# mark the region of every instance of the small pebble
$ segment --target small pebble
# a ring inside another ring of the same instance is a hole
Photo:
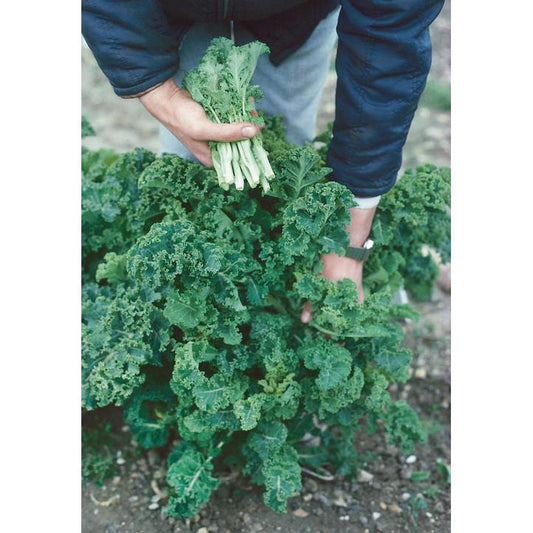
[[[411,498],[411,494],[407,492],[406,492],[402,494],[402,499],[405,501],[409,500]]]
[[[425,379],[427,376],[427,369],[425,368],[417,368],[414,373],[414,377],[420,379]]]
[[[155,502],[153,503],[151,503],[148,507],[149,510],[155,510],[159,508],[159,504]]]
[[[409,467],[405,467],[407,468],[402,469],[401,475],[403,479],[410,480],[413,472],[413,469]]]
[[[350,515],[341,515],[339,518],[339,520],[344,521],[348,521],[350,517],[348,516]]]
[[[331,506],[331,502],[330,500],[325,494],[321,493],[315,493],[314,495],[314,499],[321,502],[325,505],[327,506]]]
[[[415,463],[417,459],[415,455],[412,455],[408,456],[405,462],[408,464],[412,464]]]
[[[435,512],[440,513],[444,513],[445,511],[443,503],[439,501],[439,502],[436,503],[434,508]]]
[[[373,520],[376,521],[381,517],[381,513],[377,512],[373,512],[372,515]]]
[[[318,485],[316,481],[312,479],[307,479],[305,482],[305,488],[310,492],[316,492],[318,489]]]
[[[384,510],[388,509],[387,508],[387,504],[384,502],[380,502],[380,508]]]
[[[205,527],[201,527],[203,528],[198,529],[197,532],[198,533],[208,533],[208,529]]]
[[[357,481],[360,482],[369,482],[373,480],[374,476],[374,475],[362,469],[358,471],[357,477]]]
[[[313,495],[311,494],[306,494],[303,496],[303,500],[306,502],[310,501],[313,497]]]
[[[125,464],[126,461],[125,460],[123,457],[119,457],[116,462],[117,462],[118,465],[122,465]]]
[[[295,516],[304,518],[308,516],[309,513],[302,509],[303,508],[297,508],[293,513]]]
[[[339,507],[347,507],[348,505],[343,495],[338,495],[334,501],[333,500],[333,504]]]
[[[113,476],[112,484],[116,486],[117,485],[120,483],[121,479],[121,477],[119,476],[115,476],[114,478]]]
[[[396,513],[401,513],[402,511],[402,509],[396,504],[392,504],[388,506],[388,508],[391,512]]]

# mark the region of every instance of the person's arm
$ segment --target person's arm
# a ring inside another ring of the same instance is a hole
[[[179,64],[179,44],[189,26],[185,24],[171,26],[158,0],[82,0],[82,32],[100,67],[109,80],[116,94],[122,97],[138,97],[150,113],[163,124],[206,166],[212,166],[211,155],[208,141],[236,141],[252,137],[259,132],[259,127],[250,123],[215,124],[210,121],[200,105],[193,101],[188,92],[177,87],[172,78],[177,71]]]
[[[82,32],[100,67],[110,82],[116,94],[123,97],[133,97],[138,96],[171,78],[176,73],[179,63],[178,51],[181,39],[188,28],[186,24],[176,26],[170,24],[158,0],[82,0]]]
[[[338,78],[336,92],[336,113],[327,164],[333,169],[333,179],[347,186],[354,194],[358,207],[350,209],[351,223],[348,229],[351,246],[360,247],[369,236],[376,208],[381,196],[394,186],[401,163],[402,151],[417,104],[424,88],[431,61],[431,45],[428,28],[441,10],[444,0],[341,0],[338,30],[339,41],[336,62]],[[357,284],[360,304],[364,299],[362,284],[364,262],[332,254],[322,256],[324,277],[334,281],[349,277]],[[307,303],[301,315],[302,322],[311,321],[311,304]]]
[[[338,78],[336,92],[336,113],[333,130],[333,138],[329,147],[328,164],[333,170],[333,178],[347,186],[359,198],[378,196],[390,190],[394,184],[401,165],[402,149],[431,65],[431,45],[428,28],[442,8],[443,0],[341,0],[342,8],[339,16],[338,31],[339,40],[336,62]]]

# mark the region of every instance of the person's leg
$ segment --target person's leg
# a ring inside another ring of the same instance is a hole
[[[229,37],[230,28],[229,24],[219,24],[197,23],[192,26],[183,39],[180,49],[180,64],[179,69],[174,78],[178,86],[182,86],[182,80],[186,72],[196,67],[203,56],[213,37],[225,36]],[[169,153],[176,154],[183,158],[196,160],[193,154],[169,131],[162,125],[159,126],[159,153]]]
[[[288,139],[295,144],[302,145],[314,138],[319,105],[328,71],[330,67],[332,53],[337,37],[336,29],[339,9],[336,9],[318,24],[310,37],[305,43],[278,66],[274,66],[266,55],[260,57],[252,82],[262,89],[264,97],[257,103],[257,107],[273,115],[281,115],[286,126]],[[248,33],[237,25],[236,33],[240,44],[242,35]],[[253,38],[248,34],[246,40]]]

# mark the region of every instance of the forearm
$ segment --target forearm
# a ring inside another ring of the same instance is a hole
[[[402,149],[431,65],[431,47],[428,28],[441,9],[443,0],[391,0],[387,2],[376,0],[343,0],[338,29],[339,40],[336,64],[338,76],[336,92],[336,116],[328,156],[328,164],[333,170],[333,178],[348,187],[356,196],[371,197],[385,193],[394,185],[401,162]]]
[[[179,62],[178,51],[181,39],[189,25],[171,26],[158,0],[123,0],[119,1],[101,0],[82,0],[82,32],[100,67],[109,80],[117,95],[124,97],[138,96],[168,79],[177,71]]]
[[[363,209],[356,207],[350,208],[351,221],[348,229],[350,241],[350,245],[356,247],[361,247],[369,236],[377,206],[367,209]]]

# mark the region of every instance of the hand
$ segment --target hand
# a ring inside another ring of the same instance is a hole
[[[212,167],[211,151],[207,141],[219,141],[228,142],[249,139],[260,132],[261,126],[245,122],[239,122],[228,124],[215,124],[207,116],[201,105],[194,101],[186,89],[178,88],[173,79],[169,79],[161,85],[139,97],[140,101],[151,114],[171,131],[197,158],[203,164],[208,167]]]
[[[321,256],[323,267],[322,275],[326,278],[332,281],[338,281],[345,278],[350,279],[356,283],[359,297],[358,300],[361,305],[364,300],[364,294],[362,285],[363,269],[363,261],[357,261],[353,259],[341,256],[331,253]],[[368,209],[350,208],[351,220],[350,225],[348,229],[351,245],[357,247],[362,246],[370,233],[371,228],[376,208]],[[303,323],[307,323],[312,320],[311,311],[311,302],[306,302],[300,317]]]

